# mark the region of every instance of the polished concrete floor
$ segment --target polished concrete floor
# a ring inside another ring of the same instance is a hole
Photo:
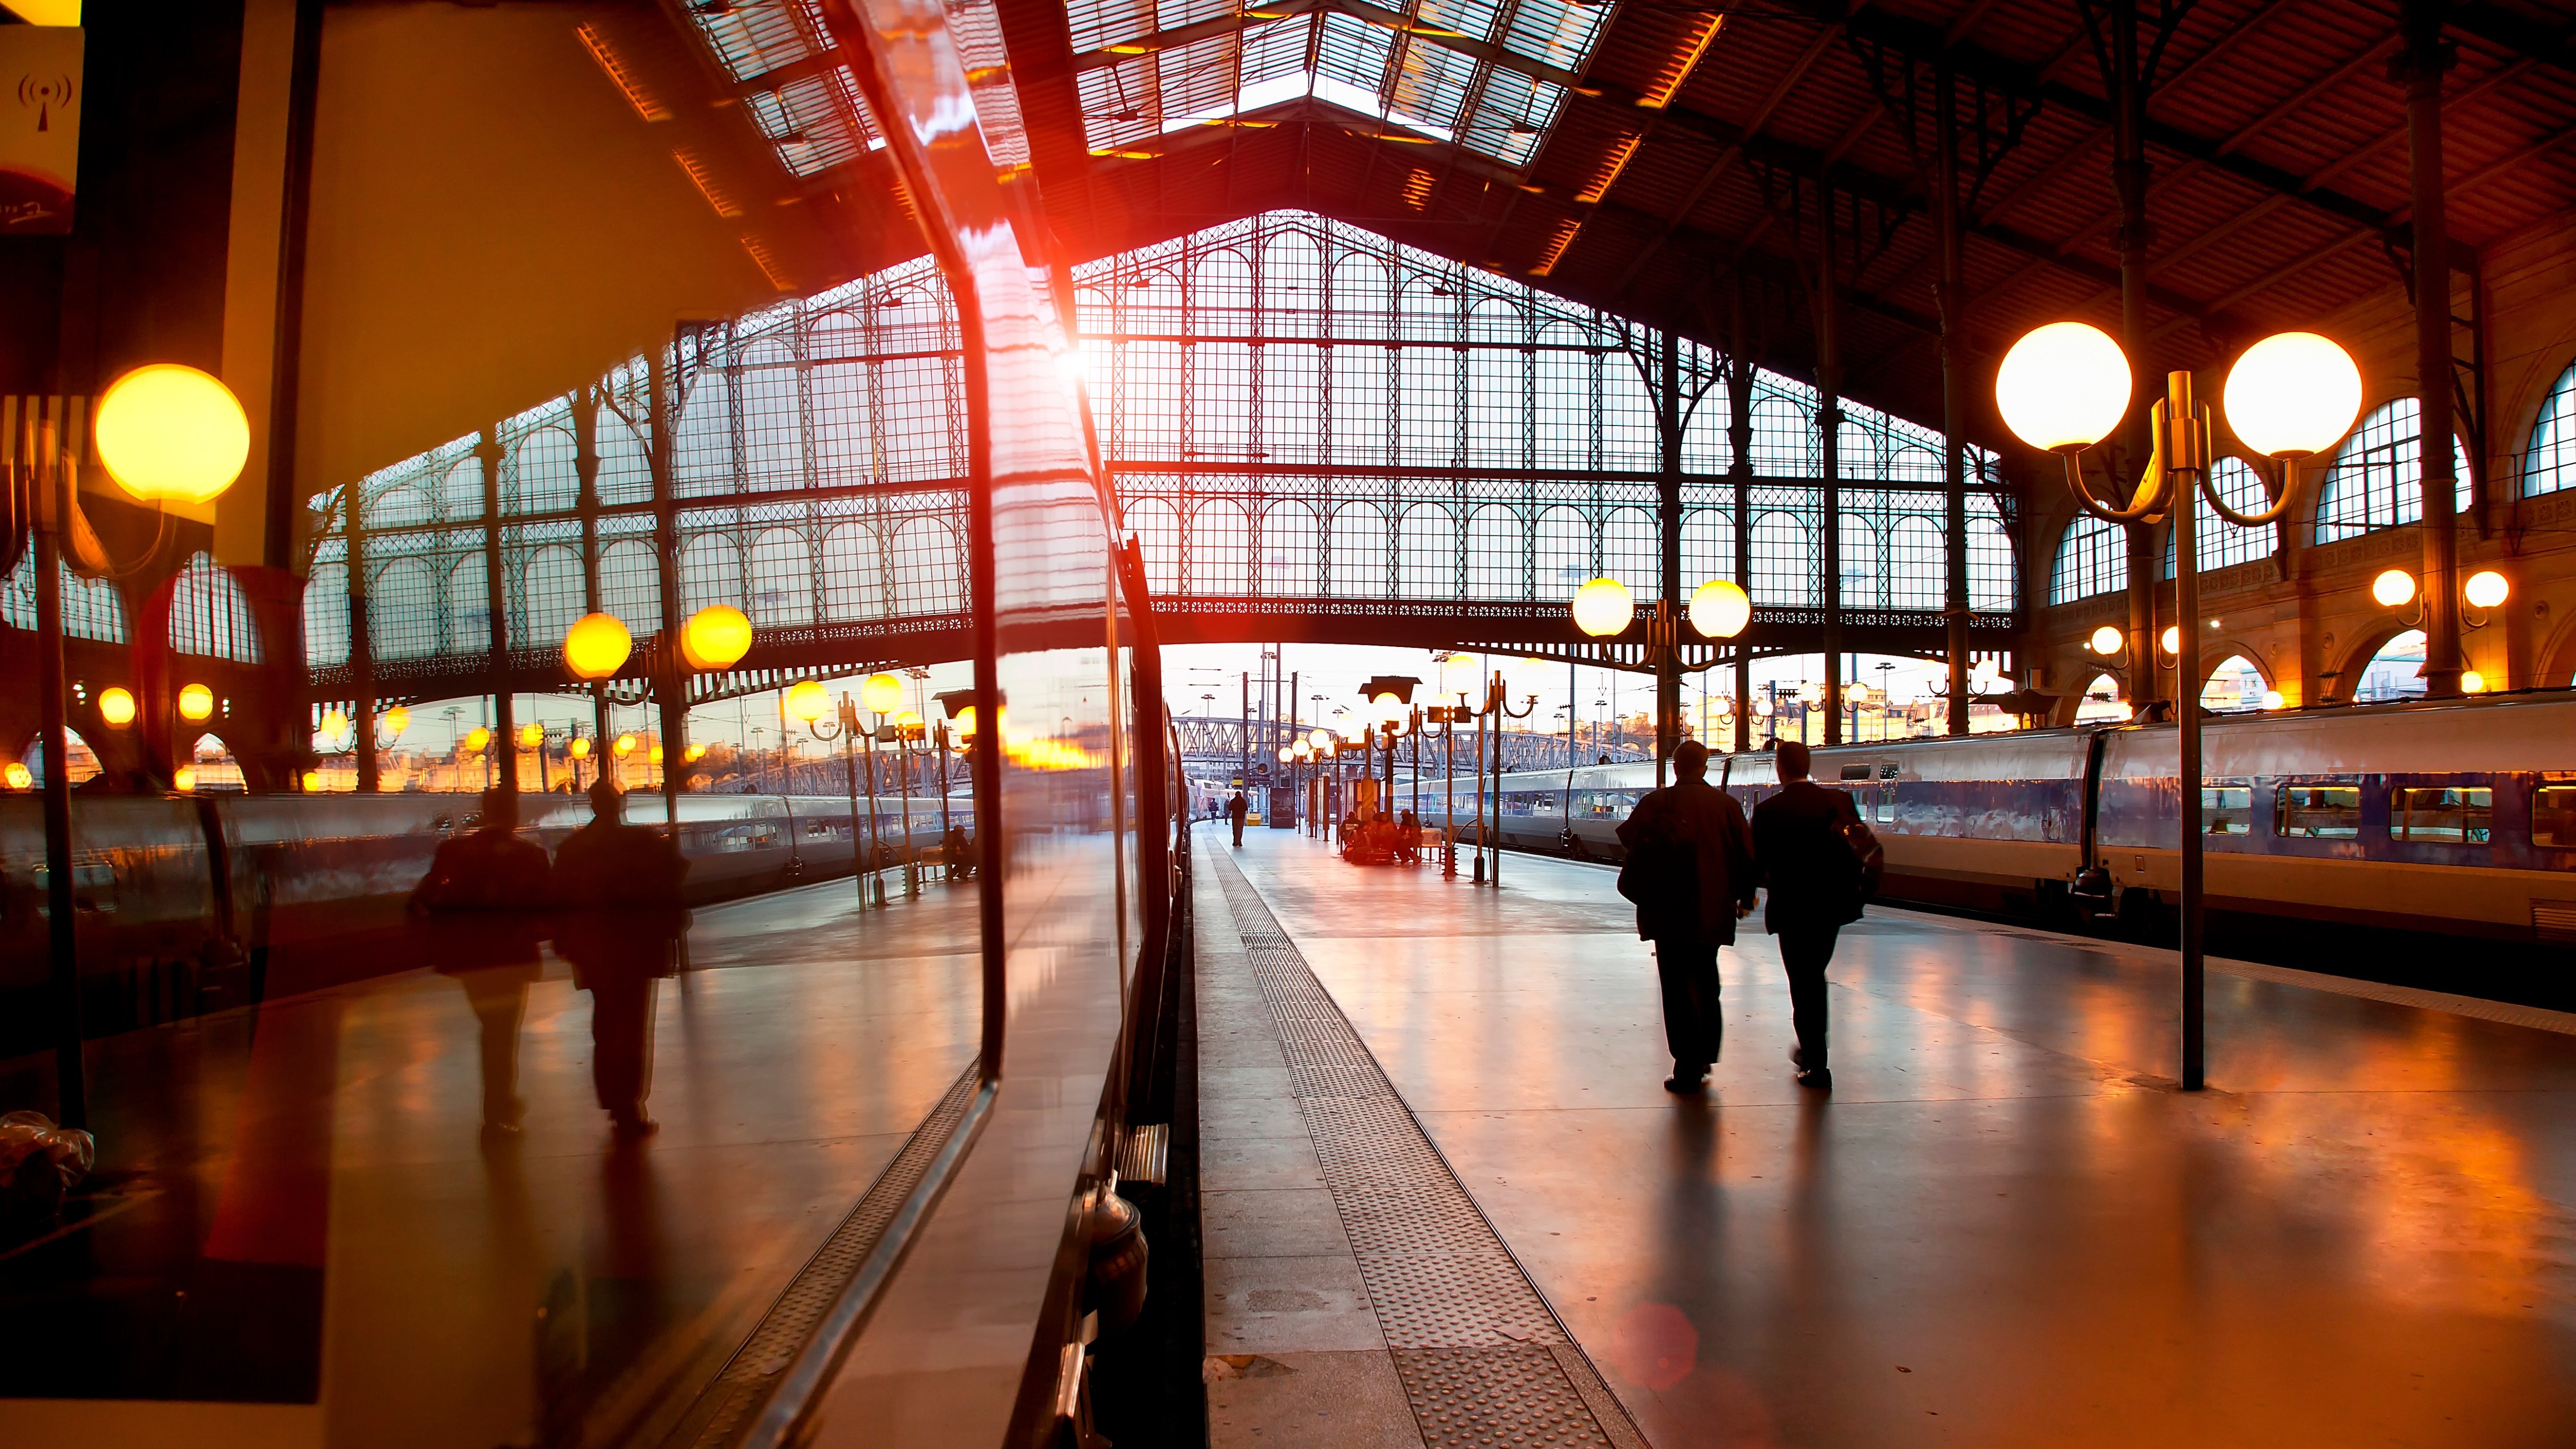
[[[1361,870],[1300,835],[1254,830],[1236,859],[1537,1285],[1658,1449],[1724,1445],[2564,1445],[2576,1442],[2576,1035],[2314,988],[2280,972],[2209,975],[2209,1090],[2175,1091],[2172,955],[1891,910],[1846,931],[1832,973],[1834,1093],[1805,1092],[1790,1081],[1788,1001],[1772,942],[1750,933],[1724,956],[1726,1051],[1703,1097],[1667,1095],[1653,963],[1605,869],[1510,857],[1500,893],[1424,870]]]
[[[65,1233],[0,1246],[0,1443],[495,1446],[650,1441],[703,1385],[974,1055],[978,1005],[972,889],[941,887],[863,914],[846,879],[696,912],[686,971],[648,984],[652,1136],[615,1135],[594,1091],[593,994],[553,957],[523,976],[417,971],[92,1043],[89,1060],[103,1170]],[[488,1069],[515,1062],[519,1130],[487,1131]],[[0,1064],[0,1080],[17,1098],[46,1059]],[[524,993],[516,1030],[494,1005]]]

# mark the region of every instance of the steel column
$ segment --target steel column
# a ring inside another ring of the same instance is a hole
[[[2407,93],[2412,187],[2412,275],[2416,339],[2423,575],[2421,592],[2426,649],[2422,672],[2428,697],[2457,697],[2464,668],[2457,573],[2456,476],[2451,296],[2442,131],[2442,78],[2453,57],[2441,37],[2445,6],[2441,0],[2407,0],[2400,16],[2405,45],[2397,60]]]

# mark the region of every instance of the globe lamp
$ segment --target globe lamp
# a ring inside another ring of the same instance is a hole
[[[586,737],[576,737],[569,742],[567,750],[570,757],[577,760],[587,758],[592,752],[592,741]]]
[[[1996,391],[1998,407],[2009,428],[2029,446],[2050,452],[2071,452],[2092,446],[2115,430],[2129,405],[2133,382],[2128,360],[2107,333],[2088,324],[2070,321],[2047,324],[2023,336],[2007,353],[1997,372]]]
[[[1404,705],[1392,692],[1383,692],[1370,699],[1372,718],[1384,725],[1393,726],[1404,718]]]
[[[2483,570],[2469,577],[2464,586],[2464,597],[2469,604],[2480,609],[2492,609],[2504,603],[2509,596],[2509,585],[2504,576],[2494,570]]]
[[[123,727],[134,719],[137,707],[134,697],[129,691],[121,687],[109,687],[100,693],[96,702],[97,712],[104,722],[113,727]]]
[[[307,793],[319,793],[322,789],[322,778],[319,770],[305,770],[300,777],[303,791]]]
[[[657,765],[662,763],[664,759],[664,752],[662,746],[657,743],[648,748],[648,763]]]
[[[976,732],[976,708],[970,704],[958,710],[952,718],[956,733],[961,740],[971,740]]]
[[[2463,672],[2460,678],[2460,687],[2464,693],[2471,694],[2483,692],[2486,686],[2482,672],[2472,669]]]
[[[910,710],[904,710],[894,716],[893,721],[900,739],[922,739],[924,721],[918,713]]]
[[[886,672],[871,674],[862,687],[862,702],[870,712],[880,715],[891,715],[900,708],[902,701],[902,683],[896,675]]]
[[[792,685],[785,695],[784,704],[787,713],[811,725],[830,710],[830,702],[824,687],[815,680],[803,680]]]
[[[32,775],[25,763],[12,761],[5,768],[5,772],[0,772],[0,778],[4,778],[8,788],[14,790],[25,790],[31,787]]]
[[[1478,671],[1474,656],[1461,652],[1447,654],[1441,658],[1438,671],[1440,692],[1444,695],[1463,695],[1474,688]]]
[[[174,771],[173,782],[174,787],[178,792],[185,793],[192,792],[196,784],[196,772],[193,766],[183,766]]]
[[[409,728],[410,716],[407,708],[397,705],[378,716],[380,726],[389,738],[398,738]]]
[[[1852,706],[1858,706],[1865,703],[1868,695],[1868,687],[1858,682],[1846,686],[1844,693],[1845,704]]]
[[[1574,621],[1585,634],[1595,638],[1606,638],[1620,633],[1628,628],[1634,616],[1634,601],[1627,587],[1616,579],[1601,577],[1589,581],[1576,591],[1571,602]]]
[[[567,668],[575,677],[586,680],[600,680],[610,678],[626,663],[632,652],[632,636],[626,625],[614,615],[604,612],[593,612],[579,619],[565,635],[563,653]]]
[[[164,362],[135,369],[114,381],[97,403],[94,432],[99,460],[114,480],[132,496],[146,503],[177,502],[199,506],[220,496],[237,479],[249,455],[249,423],[239,402],[221,381],[198,369]]]
[[[2248,348],[2231,369],[2223,390],[2223,404],[2229,426],[2246,446],[2266,456],[2295,459],[2325,452],[2344,436],[2358,416],[2362,400],[2362,378],[2351,356],[2335,342],[2312,332],[2285,332],[2268,337]]]
[[[522,749],[535,750],[541,747],[544,741],[544,730],[542,724],[531,722],[521,727],[517,737]]]
[[[334,739],[348,732],[350,727],[349,718],[345,713],[335,708],[325,712],[320,721],[317,733],[325,737]]]
[[[1746,592],[1732,581],[1717,580],[1704,583],[1691,596],[1688,613],[1692,627],[1706,639],[1727,639],[1739,636],[1749,623],[1751,608]]]
[[[2283,694],[2278,690],[2265,690],[2261,698],[2261,707],[2267,711],[2279,710],[2283,707],[2285,702]]]
[[[2105,624],[2096,629],[2088,641],[2090,649],[2099,655],[2108,656],[2118,654],[2124,641],[2123,633],[2115,626]]]
[[[629,732],[618,736],[612,746],[614,754],[621,759],[631,755],[637,744],[636,737]]]
[[[2416,581],[2410,573],[2400,569],[2389,569],[2379,574],[2374,580],[2371,587],[2372,598],[2382,606],[2393,609],[2401,607],[2415,599]]]
[[[1316,751],[1325,751],[1331,749],[1336,738],[1330,730],[1318,726],[1307,738]]]
[[[1282,764],[1289,764],[1295,762],[1296,754],[1292,748],[1282,746],[1277,752],[1278,761]]]
[[[490,744],[491,732],[487,727],[478,726],[467,733],[462,742],[462,749],[468,753],[480,753]]]
[[[703,758],[708,748],[703,744],[690,744],[683,751],[683,762],[693,763]],[[657,746],[656,758],[660,757]]]
[[[2179,632],[2177,626],[2167,626],[2159,635],[2159,645],[2163,652],[2169,655],[2179,654]]]
[[[191,721],[203,721],[210,717],[214,709],[214,698],[210,689],[202,684],[191,683],[183,686],[177,697],[177,708],[182,717]]]
[[[748,652],[753,636],[752,624],[742,611],[727,605],[713,605],[698,611],[689,618],[682,631],[682,655],[693,669],[704,671],[729,669]]]

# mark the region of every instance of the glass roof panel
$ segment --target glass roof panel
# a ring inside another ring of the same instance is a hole
[[[736,81],[742,81],[816,54],[817,49],[796,15],[782,0],[746,0],[718,12],[692,5],[688,12],[716,55]]]
[[[1570,72],[1579,72],[1587,62],[1612,7],[1575,3],[1571,0],[1523,0],[1514,8],[1507,31],[1495,39],[1507,49]]]

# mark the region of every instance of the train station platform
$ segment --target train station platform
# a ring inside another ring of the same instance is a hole
[[[524,1445],[728,1442],[718,1421],[745,1412],[728,1361],[756,1357],[775,1304],[934,1113],[955,1100],[976,1051],[979,1009],[974,887],[930,883],[911,901],[890,876],[888,908],[863,912],[848,877],[695,911],[684,970],[642,984],[650,1135],[614,1132],[595,1087],[594,997],[552,953],[524,973],[415,970],[91,1043],[91,1116],[104,1159],[55,1232],[0,1246],[0,1443],[114,1445]],[[49,1057],[0,1064],[15,1100],[30,1100]]]
[[[2172,953],[1885,908],[1846,930],[1830,976],[1835,1090],[1792,1083],[1788,997],[1774,945],[1755,930],[1723,954],[1726,1048],[1703,1096],[1668,1095],[1655,969],[1606,868],[1510,855],[1498,892],[1422,869],[1358,869],[1301,833],[1250,831],[1240,851],[1203,829],[1195,890],[1208,1389],[1213,1445],[1980,1445],[2565,1445],[2576,1428],[2576,1017],[2218,961],[2208,979],[2209,1089],[2175,1090]]]

